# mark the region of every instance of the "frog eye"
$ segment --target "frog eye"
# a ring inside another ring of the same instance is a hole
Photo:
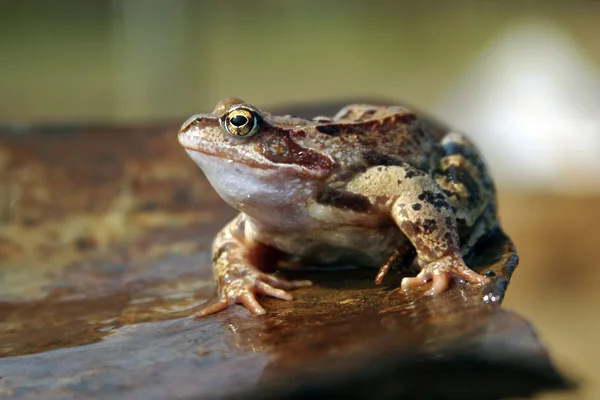
[[[226,131],[233,136],[243,138],[251,136],[256,132],[258,124],[258,118],[254,112],[246,108],[235,108],[226,115],[223,121],[223,125]]]

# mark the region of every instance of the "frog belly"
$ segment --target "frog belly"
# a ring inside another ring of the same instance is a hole
[[[351,226],[349,227],[339,227],[333,230],[322,230],[312,231],[308,234],[290,233],[286,235],[259,235],[258,240],[290,255],[290,260],[301,261],[309,266],[341,265],[345,266],[356,265],[378,268],[384,263],[394,249],[408,244],[408,240],[396,226],[381,230],[363,228]]]

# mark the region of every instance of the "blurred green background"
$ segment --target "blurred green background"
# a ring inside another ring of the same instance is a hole
[[[593,60],[600,60],[599,20],[600,1],[375,1],[357,0],[335,1],[298,0],[225,1],[139,0],[92,1],[29,1],[4,2],[0,19],[0,120],[55,121],[59,120],[130,121],[183,117],[193,113],[210,110],[219,99],[228,96],[240,97],[264,108],[284,102],[310,101],[365,96],[397,99],[427,110],[447,91],[461,74],[497,36],[513,23],[532,18],[556,22],[577,40]]]

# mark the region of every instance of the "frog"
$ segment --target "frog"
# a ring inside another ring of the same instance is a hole
[[[344,106],[333,117],[319,116],[309,119],[291,115],[272,115],[236,97],[219,101],[212,113],[192,115],[179,129],[178,141],[220,197],[239,213],[216,234],[212,246],[212,269],[218,295],[203,304],[193,317],[199,318],[219,312],[234,304],[240,304],[257,317],[267,312],[258,300],[263,296],[289,301],[293,299],[292,290],[313,285],[310,280],[291,280],[281,277],[281,271],[348,266],[372,268],[375,273],[375,284],[381,284],[389,269],[404,265],[414,265],[416,275],[403,277],[397,290],[422,291],[423,295],[436,296],[449,290],[452,285],[486,285],[490,279],[467,266],[465,259],[478,241],[498,226],[496,188],[483,155],[464,133],[451,129],[435,129],[423,116],[402,105],[376,105],[358,102]]]

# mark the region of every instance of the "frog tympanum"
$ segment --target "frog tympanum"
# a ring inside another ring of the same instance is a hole
[[[270,273],[278,269],[343,265],[356,265],[379,268],[375,282],[380,283],[391,266],[411,258],[421,270],[416,277],[404,277],[400,285],[404,290],[432,283],[425,294],[435,295],[448,289],[453,279],[460,283],[483,284],[490,280],[467,267],[463,259],[477,241],[497,225],[495,188],[487,168],[479,152],[463,134],[451,131],[439,136],[414,113],[401,106],[348,105],[331,118],[319,117],[309,120],[293,116],[274,116],[238,99],[227,99],[220,102],[212,113],[194,115],[183,124],[178,135],[179,141],[224,201],[241,212],[217,234],[212,247],[213,272],[217,283],[218,299],[204,305],[196,316],[204,316],[221,310],[233,303],[240,303],[257,316],[266,312],[257,300],[256,294],[292,301],[292,296],[287,290],[311,285],[310,281],[284,280]]]

